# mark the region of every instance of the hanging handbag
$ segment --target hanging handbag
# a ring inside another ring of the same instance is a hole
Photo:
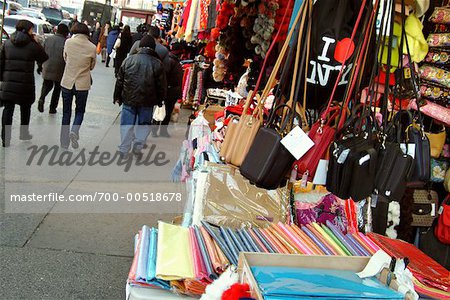
[[[286,104],[280,104],[272,110],[270,118],[265,127],[260,128],[246,157],[240,169],[242,175],[248,179],[252,183],[259,187],[270,189],[276,189],[281,183],[288,171],[294,161],[294,157],[284,146],[281,142],[282,138],[293,128],[294,120],[297,115],[296,112],[297,102],[294,98],[294,93],[298,91],[300,84],[301,75],[303,71],[304,64],[300,64],[301,41],[303,37],[303,30],[305,26],[305,18],[303,18],[300,27],[296,47],[291,47],[296,50],[295,61],[291,86],[290,101],[287,103],[292,103],[292,107]],[[303,13],[305,16],[312,5],[309,1],[305,1]],[[280,122],[275,121],[278,117],[277,113],[280,109],[284,110]],[[278,127],[277,123],[281,124]],[[299,63],[301,66],[299,70]],[[302,57],[305,58],[306,54]]]
[[[440,157],[443,150],[446,139],[446,133],[445,126],[441,125],[443,126],[438,130],[434,131],[434,132],[429,128],[428,132],[424,132],[428,138],[430,143],[431,157],[435,158],[439,158]],[[433,125],[431,123],[430,127]]]
[[[376,122],[371,114],[371,105],[373,101],[371,100],[368,108],[359,104],[354,106],[350,118],[343,124],[344,116],[341,116],[338,126],[339,129],[335,137],[335,141],[330,145],[329,165],[327,175],[326,185],[328,190],[337,196],[343,199],[351,198],[356,201],[360,201],[371,195],[373,191],[375,178],[378,155],[377,137],[371,133]],[[353,92],[353,88],[359,75],[359,67],[357,67],[352,75],[351,82],[348,86],[349,88],[346,92],[346,99],[343,105],[347,106]],[[360,61],[365,55],[367,43],[373,31],[369,30],[370,35],[366,35],[362,43],[357,57],[358,65],[360,65]],[[375,13],[373,10],[372,14],[367,14],[365,23],[369,22],[369,28],[374,28]],[[374,91],[374,85],[372,84],[369,90]],[[370,82],[374,82],[374,76]]]
[[[435,235],[439,240],[441,242],[445,244],[450,244],[450,193],[443,202],[439,210],[439,213],[438,222],[435,228]]]
[[[411,177],[410,182],[417,184],[417,182],[429,182],[431,177],[431,167],[430,144],[428,138],[424,133],[421,126],[415,124],[411,124],[407,129],[407,144],[415,144],[414,166],[414,170]]]
[[[257,105],[252,114],[247,114],[249,108],[253,101],[253,93],[247,100],[242,115],[237,125],[236,129],[235,138],[231,141],[229,152],[230,150],[229,160],[226,160],[227,163],[230,163],[238,167],[242,165],[243,160],[244,160],[263,121],[263,113],[264,103],[272,88],[275,86],[276,78],[279,69],[283,61],[291,39],[297,26],[297,24],[300,19],[301,14],[297,15],[297,16],[285,42],[275,65],[263,91],[261,97],[257,98]]]
[[[286,124],[276,129],[274,123],[274,119],[277,111],[282,108],[289,107],[283,104],[275,108],[271,119],[265,127],[260,128],[246,157],[240,169],[242,175],[258,187],[269,189],[276,189],[285,177],[294,160],[293,155],[282,145],[281,140],[287,132],[287,119],[282,122]]]
[[[412,214],[413,220],[410,226],[425,227],[431,227],[435,218],[437,217],[437,211],[439,204],[439,200],[437,192],[428,190],[414,190],[413,196],[414,200],[412,208]]]
[[[297,179],[307,179],[309,182],[313,180],[320,159],[324,158],[335,134],[335,129],[331,125],[341,113],[339,107],[332,107],[332,105],[335,95],[337,95],[338,86],[344,74],[344,72],[351,71],[352,67],[350,64],[346,69],[345,63],[348,62],[348,58],[353,55],[354,47],[352,47],[365,7],[365,0],[354,7],[360,7],[358,16],[353,28],[349,42],[346,46],[341,47],[343,58],[341,62],[341,67],[336,79],[333,90],[331,92],[327,107],[317,122],[313,124],[309,133],[308,134],[309,138],[314,142],[314,146],[303,156],[295,162],[293,168],[297,174]],[[314,51],[312,51],[310,55],[314,55]],[[316,88],[313,87],[310,89],[314,90]]]

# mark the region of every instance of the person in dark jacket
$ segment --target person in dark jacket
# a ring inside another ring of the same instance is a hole
[[[137,26],[136,33],[135,32],[132,36],[132,44],[134,44],[136,42],[141,40],[144,35],[143,33],[144,31],[143,27],[144,29],[146,26],[146,24],[142,24]]]
[[[157,27],[153,26],[151,26],[150,25],[148,34],[154,38],[156,42],[156,45],[155,50],[162,62],[166,71],[166,76],[169,76],[168,71],[169,73],[170,67],[169,50],[163,45],[160,42],[160,31]],[[130,50],[130,54],[136,54],[139,50],[139,42],[135,42]]]
[[[115,68],[115,75],[117,76],[119,69],[123,62],[126,58],[127,57],[132,45],[132,38],[130,28],[127,24],[123,30],[120,34],[118,39],[117,40],[115,45],[116,47],[116,56],[114,64]]]
[[[57,111],[56,110],[59,101],[61,90],[61,80],[64,72],[65,64],[63,54],[65,42],[69,32],[69,28],[64,24],[59,24],[57,28],[57,33],[54,35],[46,39],[44,45],[44,49],[49,58],[42,66],[42,71],[43,83],[41,93],[38,104],[38,110],[42,113],[44,110],[45,98],[50,92],[53,89],[49,113],[54,115]],[[38,69],[38,73],[40,73],[41,65]]]
[[[101,31],[102,31],[101,27],[101,23],[97,21],[95,25],[95,27],[92,33],[91,40],[92,43],[97,46],[100,40]]]
[[[138,54],[130,56],[125,60],[119,70],[114,93],[114,103],[122,104],[121,121],[121,143],[119,150],[122,156],[126,156],[132,147],[132,152],[137,155],[140,155],[150,131],[150,127],[152,120],[154,105],[161,106],[167,92],[167,82],[164,68],[155,51],[155,41],[151,36],[147,35],[140,42],[140,50]]]
[[[120,29],[119,26],[114,26],[112,30],[109,33],[107,37],[107,54],[106,67],[109,67],[110,59],[111,59],[110,56],[114,47],[116,41],[120,33]]]
[[[167,82],[168,84],[166,101],[165,103],[166,115],[165,119],[161,122],[159,127],[160,131],[159,136],[164,137],[170,137],[168,131],[168,127],[174,107],[176,103],[182,96],[183,69],[180,63],[179,56],[182,52],[182,45],[179,43],[173,43],[171,46],[171,50],[169,54],[170,64],[169,76],[167,78]],[[153,133],[154,137],[158,135],[158,127],[154,126]]]
[[[14,110],[16,104],[20,106],[21,114],[21,121],[20,140],[29,140],[33,138],[29,131],[29,126],[31,111],[31,106],[35,100],[35,79],[34,77],[35,63],[41,64],[49,58],[43,48],[35,40],[33,36],[33,23],[26,20],[20,20],[16,26],[16,31],[11,35],[10,39],[5,41],[2,46],[0,54],[0,100],[4,106],[2,118],[2,130],[1,134],[3,147],[7,147],[10,145],[11,133],[11,127],[13,120]]]

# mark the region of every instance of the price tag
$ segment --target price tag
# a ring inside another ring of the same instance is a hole
[[[295,126],[281,141],[282,145],[294,156],[296,160],[300,159],[306,152],[314,146],[314,143],[304,131],[298,126]]]

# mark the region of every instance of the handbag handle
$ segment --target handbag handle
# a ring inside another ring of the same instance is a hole
[[[258,77],[257,82],[253,91],[249,93],[252,96],[249,98],[253,99],[255,97],[261,83],[261,82],[266,65],[269,57],[272,51],[276,44],[284,24],[287,18],[289,9],[292,3],[292,0],[288,0],[287,9],[286,9],[282,18],[281,23],[273,40],[269,48],[263,63],[260,73]]]
[[[276,76],[284,59],[285,54],[287,50],[293,35],[296,31],[297,25],[301,17],[303,17],[300,26],[300,30],[302,33],[304,25],[307,8],[307,4],[310,0],[303,3],[300,10],[301,12],[296,17],[287,38],[285,42],[275,65],[272,71],[264,90],[263,91],[260,100],[257,105],[253,114],[254,117],[259,117],[260,121],[262,118],[263,107],[267,97],[270,92],[276,81]]]
[[[339,73],[328,102],[327,108],[322,116],[321,117],[323,121],[325,119],[323,118],[327,115],[333,101],[334,97],[335,94],[340,81],[343,75],[348,55],[350,52],[351,45],[350,43],[346,50],[344,58],[342,63],[341,68]],[[363,13],[365,8],[366,0],[362,0],[361,6],[356,20],[355,25],[350,38],[350,42],[353,43],[356,33],[359,27],[359,24],[362,18]]]

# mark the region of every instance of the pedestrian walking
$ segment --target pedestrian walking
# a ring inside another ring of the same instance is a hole
[[[137,26],[136,33],[135,32],[132,36],[132,44],[134,44],[136,42],[141,40],[144,35],[144,28],[146,28],[146,24],[145,23]]]
[[[176,42],[171,45],[169,56],[170,64],[170,68],[168,74],[167,81],[168,85],[167,90],[167,95],[165,103],[166,114],[165,118],[159,125],[155,125],[153,131],[154,136],[158,136],[158,126],[159,128],[159,136],[169,138],[170,136],[168,131],[168,127],[174,107],[177,101],[182,98],[182,93],[183,69],[180,63],[179,55],[183,54],[182,53],[182,44]]]
[[[96,46],[98,45],[100,38],[102,29],[101,28],[101,23],[97,21],[95,25],[95,27],[92,33],[91,40],[92,43]]]
[[[167,77],[169,75],[168,73],[170,69],[169,51],[165,46],[160,43],[161,38],[160,34],[160,30],[156,27],[154,26],[150,26],[149,29],[148,34],[154,38],[156,43],[156,47],[155,50],[159,57],[163,63],[166,73]],[[138,53],[139,49],[139,42],[135,42],[132,47],[130,51],[130,54],[134,54]]]
[[[116,25],[113,28],[109,33],[107,39],[107,52],[106,67],[109,67],[110,60],[111,58],[111,54],[114,48],[115,43],[120,33],[120,27]]]
[[[100,47],[101,51],[102,63],[105,63],[108,55],[107,54],[107,38],[111,29],[111,25],[110,22],[106,22],[101,31],[101,33],[99,39]]]
[[[61,83],[63,102],[63,110],[62,125],[60,137],[61,147],[67,149],[70,143],[74,149],[78,148],[79,132],[84,116],[88,95],[92,82],[91,71],[95,67],[96,59],[96,47],[89,40],[89,29],[85,24],[77,23],[72,28],[72,32],[73,36],[67,40],[64,49],[64,57],[66,64]],[[70,127],[72,112],[72,104],[75,96],[75,115],[71,129]]]
[[[49,58],[42,66],[39,66],[38,73],[42,67],[43,86],[42,84],[41,94],[38,103],[38,110],[42,113],[44,110],[45,99],[52,89],[53,89],[49,113],[55,115],[61,92],[61,80],[64,72],[65,64],[63,55],[65,42],[69,32],[69,28],[64,24],[59,24],[57,28],[57,33],[54,35],[46,39],[44,45],[44,49]]]
[[[132,38],[130,28],[128,25],[125,25],[122,32],[120,33],[119,37],[116,41],[114,47],[116,51],[116,56],[114,64],[115,66],[115,72],[116,78],[120,67],[128,55],[130,50],[132,46]]]
[[[154,105],[161,105],[166,96],[167,90],[166,74],[163,65],[155,51],[155,41],[151,36],[147,35],[140,42],[140,51],[136,54],[128,57],[123,63],[119,70],[116,83],[113,102],[122,105],[120,135],[121,133],[121,143],[119,147],[119,151],[122,157],[126,156],[130,150],[136,155],[140,155],[150,132]]]
[[[20,140],[31,140],[32,136],[29,131],[29,127],[31,112],[31,107],[35,100],[35,79],[34,77],[35,63],[41,64],[49,58],[44,50],[34,38],[33,33],[34,24],[26,20],[20,20],[16,26],[16,31],[11,35],[10,39],[5,41],[2,46],[0,54],[0,102],[4,107],[2,117],[2,129],[1,134],[3,147],[10,147],[11,135],[11,127],[16,104],[20,107],[21,119]]]

